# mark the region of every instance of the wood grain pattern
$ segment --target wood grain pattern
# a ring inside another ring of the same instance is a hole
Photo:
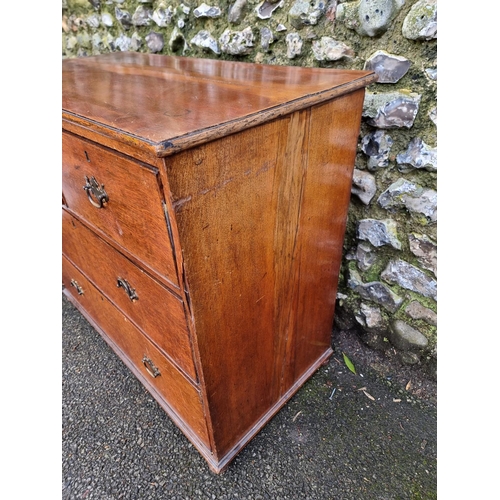
[[[102,147],[67,133],[63,133],[63,195],[69,209],[92,225],[106,234],[122,248],[137,256],[148,267],[157,270],[174,287],[178,287],[176,268],[162,204],[163,194],[159,185],[157,168],[135,162],[130,158],[115,154]],[[109,201],[104,208],[96,208],[89,202],[87,194],[83,189],[87,179],[93,176],[103,185],[109,197]]]
[[[62,276],[66,294],[86,315],[99,329],[104,338],[154,396],[160,395],[164,404],[167,403],[168,412],[178,422],[183,422],[182,428],[191,440],[197,443],[201,442],[208,447],[209,443],[200,394],[192,384],[159,352],[157,348],[142,335],[131,322],[102,295],[70,261],[62,257]],[[143,362],[144,357],[151,359],[154,365],[159,369],[160,375],[154,378],[149,374]],[[83,295],[78,294],[75,287],[70,284],[72,280],[78,281],[84,291]]]
[[[84,225],[65,211],[63,211],[62,224],[62,251],[76,267],[83,270],[92,283],[114,303],[139,328],[195,382],[197,378],[183,304],[179,298],[110,246]],[[126,280],[134,290],[138,299],[131,301],[124,288],[117,286],[118,278]]]
[[[63,61],[63,279],[66,294],[108,342],[202,454],[213,471],[220,472],[331,354],[331,334],[342,249],[365,87],[377,78],[372,72],[275,66],[133,53],[118,53]],[[83,188],[85,177],[95,176],[109,194],[109,201],[102,210],[91,205]],[[125,278],[140,296],[134,303],[116,283],[118,276]]]
[[[169,155],[184,149],[270,120],[363,87],[376,80],[374,73],[366,71],[340,70],[261,65],[237,62],[120,52],[63,61],[63,116],[68,122],[85,120],[89,128],[122,142],[130,147],[149,149],[159,156]]]

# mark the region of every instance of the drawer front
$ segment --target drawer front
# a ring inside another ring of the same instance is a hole
[[[123,249],[168,280],[178,289],[178,283],[173,255],[162,198],[157,169],[134,161],[83,139],[63,132],[63,148],[62,152],[63,174],[62,182],[64,199],[67,206],[85,220],[103,232]]]
[[[63,210],[62,223],[62,244],[63,254],[71,260],[92,282],[102,292],[125,314],[192,379],[197,380],[182,301],[153,279],[124,256],[118,252],[70,214]]]
[[[146,387],[151,387],[168,406],[173,412],[172,418],[182,428],[187,426],[187,436],[193,435],[209,448],[209,442],[200,393],[136,327],[105,297],[63,256],[62,261],[62,276],[66,294],[70,294],[83,314],[100,327],[105,334],[112,342],[118,355],[127,364]]]

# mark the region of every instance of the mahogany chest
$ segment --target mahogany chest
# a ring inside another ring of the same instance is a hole
[[[338,277],[365,86],[376,80],[372,72],[276,66],[134,53],[116,53],[62,61],[63,90],[62,103],[62,275],[65,295],[99,332],[204,457],[213,471],[220,472],[331,354],[331,335]]]

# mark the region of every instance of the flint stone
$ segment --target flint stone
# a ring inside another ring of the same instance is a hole
[[[163,35],[159,33],[151,32],[145,37],[145,39],[148,47],[150,51],[154,53],[161,52],[164,46],[164,42]]]
[[[433,81],[437,81],[437,68],[429,68],[425,70],[425,72],[429,78]]]
[[[131,39],[122,33],[114,42],[114,46],[118,48],[121,51],[126,51],[130,50],[131,44]]]
[[[251,28],[248,27],[241,31],[234,31],[227,29],[223,32],[219,39],[219,43],[221,47],[222,52],[233,55],[244,55],[251,52],[253,45],[253,34]]]
[[[152,20],[160,27],[165,27],[172,23],[172,19],[174,15],[174,9],[170,6],[166,7],[162,2],[154,11],[152,16]]]
[[[206,49],[210,50],[216,54],[220,54],[219,46],[216,39],[209,32],[205,30],[201,30],[192,38],[190,43],[200,48]]]
[[[128,29],[132,24],[132,17],[129,12],[122,10],[117,7],[115,7],[115,16],[118,21],[125,29]]]
[[[86,23],[90,28],[94,28],[95,29],[99,27],[100,23],[100,19],[98,15],[97,14],[93,14],[86,18]]]
[[[319,61],[335,61],[347,56],[350,58],[354,56],[354,51],[343,42],[337,41],[330,37],[323,37],[318,41],[314,41],[312,44],[312,49],[315,59]]]
[[[241,19],[243,12],[244,9],[247,3],[247,0],[236,0],[235,2],[230,9],[228,15],[228,21],[233,24],[238,24]]]
[[[360,303],[360,312],[364,321],[366,327],[371,328],[384,328],[385,324],[380,309],[377,307],[363,303]]]
[[[337,7],[336,19],[344,23],[347,28],[355,30],[359,35],[372,37],[380,35],[386,31],[405,3],[405,0],[357,0],[357,1],[342,3]]]
[[[357,237],[362,240],[369,241],[373,246],[378,247],[386,245],[389,245],[396,249],[401,250],[401,243],[397,237],[397,225],[395,221],[391,219],[380,220],[370,219],[359,220],[357,232]]]
[[[417,169],[423,169],[434,172],[437,171],[437,148],[430,148],[421,138],[417,137],[410,141],[406,152],[398,154],[396,158],[398,165],[407,166],[408,165]],[[400,169],[400,171],[407,171],[407,169]]]
[[[297,33],[291,33],[286,36],[287,52],[287,58],[292,59],[301,53],[303,42],[299,34]]]
[[[293,5],[288,14],[289,21],[296,29],[300,29],[305,26],[316,25],[326,10],[326,4],[325,0],[314,0],[310,1],[304,0],[296,0]]]
[[[389,209],[403,207],[412,212],[423,214],[432,222],[437,221],[437,192],[433,190],[424,188],[403,178],[400,178],[381,194],[377,201],[380,206],[385,209]]]
[[[395,260],[391,260],[381,274],[381,278],[385,281],[392,284],[396,284],[406,289],[420,294],[426,297],[429,297],[437,301],[437,282],[418,268],[400,259]]]
[[[261,46],[266,52],[269,51],[270,45],[270,44],[274,42],[274,36],[271,30],[267,27],[263,27],[260,31],[261,39]]]
[[[393,292],[388,286],[381,282],[372,282],[359,285],[353,289],[364,299],[372,301],[380,305],[390,312],[392,313],[396,312],[403,302],[403,299]]]
[[[90,35],[86,32],[81,33],[77,34],[77,41],[79,46],[85,48],[90,48],[91,46],[91,39]]]
[[[355,255],[355,260],[356,258],[358,268],[362,271],[368,270],[375,262],[377,257],[374,251],[373,252],[373,247],[369,244],[364,242],[360,242],[357,247]]]
[[[409,60],[401,56],[390,54],[382,50],[379,50],[370,56],[370,58],[365,62],[364,69],[374,71],[378,77],[377,83],[397,83],[407,72],[411,64]]]
[[[363,204],[368,205],[373,198],[376,192],[376,182],[374,176],[368,173],[358,169],[354,169],[353,174],[353,180],[351,188],[351,193],[355,195],[360,199]]]
[[[201,4],[201,5],[197,7],[194,11],[194,16],[197,18],[201,18],[205,17],[212,18],[217,18],[221,16],[221,9],[217,6],[210,6],[204,3]]]
[[[362,138],[361,145],[362,151],[369,157],[367,164],[369,170],[375,170],[382,167],[387,167],[389,163],[389,155],[393,142],[392,138],[382,130],[377,130],[367,134]]]
[[[286,25],[285,27],[283,24],[279,23],[276,28],[276,31],[280,32],[285,31],[287,31]]]
[[[139,35],[138,33],[134,33],[131,38],[131,45],[130,47],[132,51],[138,51],[141,47],[143,44],[143,40]]]
[[[108,27],[112,27],[113,25],[113,20],[112,16],[108,13],[103,13],[101,17],[101,21],[104,26]]]
[[[257,15],[260,19],[269,19],[272,15],[275,10],[280,7],[283,7],[284,1],[282,0],[278,2],[272,2],[268,0],[265,0],[257,6],[255,10]]]
[[[405,38],[412,40],[429,40],[437,38],[437,0],[418,0],[411,8],[403,22],[402,33]]]
[[[136,26],[146,26],[150,24],[151,18],[153,14],[152,10],[145,7],[140,4],[135,11],[132,17],[132,23]]]
[[[426,236],[413,233],[408,236],[411,252],[416,256],[421,266],[426,269],[432,271],[435,276],[437,276],[437,245]]]
[[[411,128],[418,112],[421,95],[412,93],[407,95],[401,93],[395,92],[393,93],[387,93],[379,94],[367,93],[365,97],[363,111],[363,116],[367,118],[367,123],[375,127],[382,129],[400,128],[402,127]]]
[[[424,349],[428,344],[428,340],[422,333],[401,320],[396,320],[392,323],[391,334],[391,341],[396,348],[407,351]]]
[[[417,301],[412,301],[405,309],[405,313],[413,319],[418,320],[422,320],[429,324],[433,326],[437,326],[437,315],[434,311],[430,309],[425,307]]]
[[[437,106],[429,111],[428,115],[432,122],[437,126]]]

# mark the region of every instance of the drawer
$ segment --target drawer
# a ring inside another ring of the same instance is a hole
[[[97,288],[113,302],[132,321],[190,377],[196,381],[196,371],[194,365],[191,346],[182,301],[120,253],[100,238],[92,231],[63,209],[62,220],[62,253],[87,276]]]
[[[64,132],[62,136],[62,149],[63,176],[62,181],[63,197],[68,208],[106,235],[123,249],[168,280],[178,289],[178,283],[172,248],[164,208],[163,197],[156,168],[133,160],[88,141]]]
[[[151,392],[163,407],[165,402],[169,412],[175,423],[181,427],[190,437],[194,436],[208,448],[209,442],[200,393],[136,327],[104,296],[63,256],[62,261],[62,274],[65,291],[83,314],[104,333],[104,337],[119,356]]]

